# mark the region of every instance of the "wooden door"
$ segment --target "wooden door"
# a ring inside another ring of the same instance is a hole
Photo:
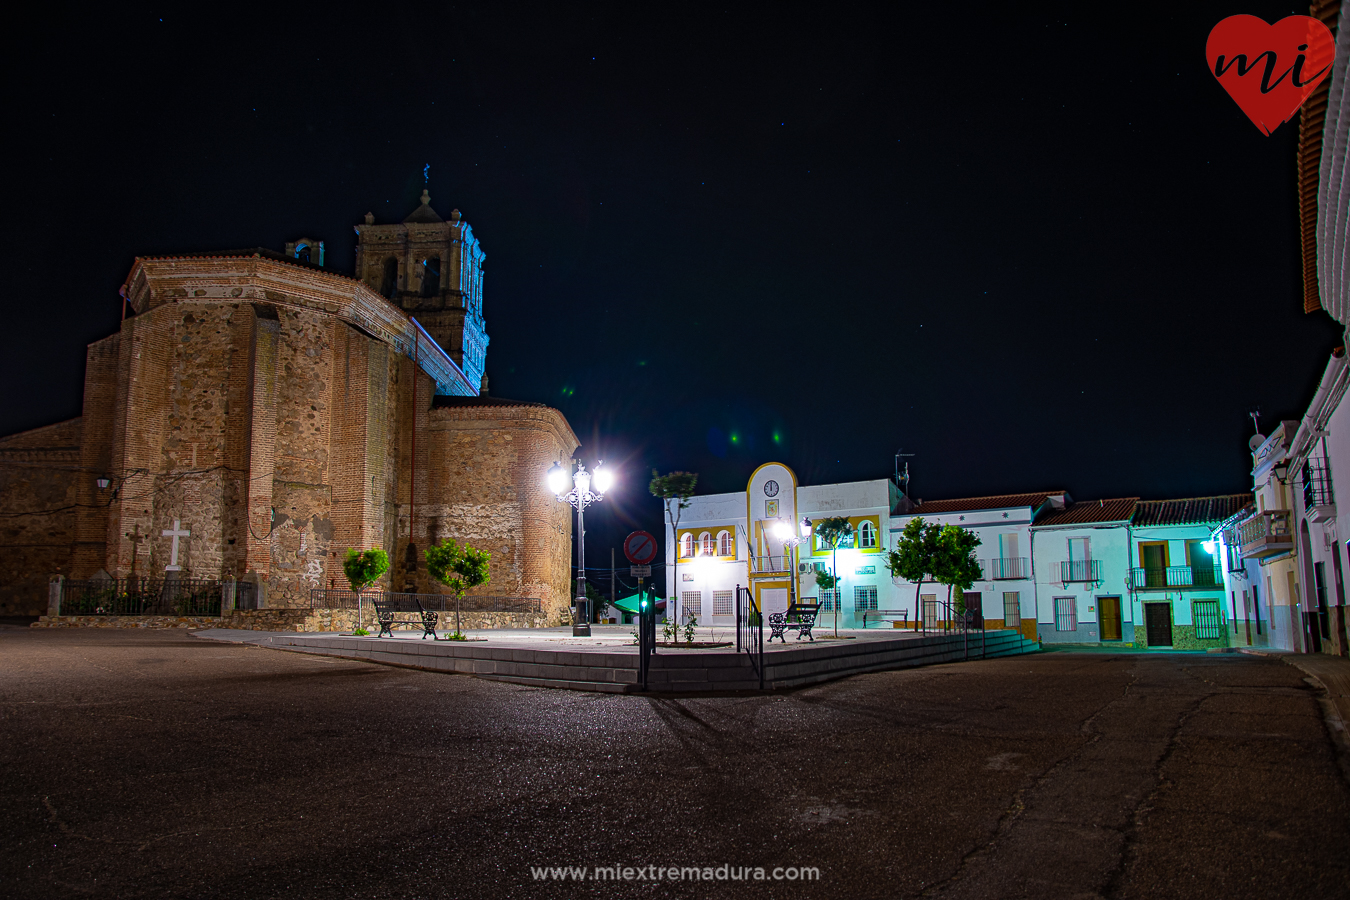
[[[1140,544],[1140,550],[1141,562],[1144,569],[1144,587],[1165,587],[1167,583],[1167,569],[1168,563],[1166,542]]]
[[[1119,596],[1099,596],[1097,600],[1100,629],[1100,640],[1105,641],[1120,641],[1122,637],[1122,622]]]
[[[1148,646],[1172,646],[1172,620],[1170,603],[1145,603],[1146,633]]]

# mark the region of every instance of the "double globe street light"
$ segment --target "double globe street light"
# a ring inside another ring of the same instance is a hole
[[[569,503],[577,512],[577,591],[573,619],[573,636],[590,636],[589,622],[590,618],[589,604],[586,597],[586,583],[584,571],[584,511],[587,506],[601,500],[612,484],[612,472],[603,469],[603,460],[597,462],[594,472],[588,472],[580,461],[574,474],[557,462],[547,472],[547,485],[558,501]],[[569,481],[572,486],[569,492],[568,487]],[[595,491],[590,490],[594,483]]]
[[[798,533],[794,535],[794,530],[789,522],[780,518],[775,523],[772,528],[773,535],[783,542],[789,571],[795,570],[795,561],[793,554],[798,545],[810,539],[812,531],[812,523],[810,518],[803,518],[800,523]],[[794,571],[789,581],[792,595],[789,600],[795,603],[797,599],[796,594],[796,588],[800,573]]]

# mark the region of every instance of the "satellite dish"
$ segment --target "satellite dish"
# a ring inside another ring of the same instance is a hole
[[[1267,439],[1266,437],[1258,433],[1252,436],[1248,441],[1249,450],[1254,453]]]

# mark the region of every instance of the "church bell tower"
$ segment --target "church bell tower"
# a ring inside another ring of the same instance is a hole
[[[485,256],[469,225],[461,220],[460,210],[452,210],[448,223],[431,207],[429,191],[423,190],[420,205],[399,225],[377,225],[369,212],[363,224],[354,226],[358,239],[355,277],[408,312],[459,366],[472,385],[483,384],[486,347],[489,341],[482,312],[483,263]]]

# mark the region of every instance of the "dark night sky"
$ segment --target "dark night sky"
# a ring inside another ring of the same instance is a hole
[[[1260,405],[1265,424],[1301,414],[1339,332],[1329,316],[1302,314],[1295,176],[1297,118],[1265,138],[1221,89],[1204,64],[1205,37],[1220,18],[1243,11],[1273,21],[1304,8],[1231,2],[1106,6],[1096,21],[1083,5],[829,6],[552,6],[362,4],[355,16],[323,3],[129,12],[115,5],[73,16],[52,5],[28,4],[6,35],[8,197],[3,254],[9,278],[0,434],[79,415],[85,345],[116,330],[120,287],[135,255],[282,244],[304,234],[325,239],[332,268],[352,271],[355,224],[368,209],[382,222],[402,220],[427,185],[441,214],[460,208],[487,250],[485,297],[492,393],[558,405],[584,442],[580,455],[619,465],[625,481],[591,520],[590,563],[632,524],[658,527],[658,507],[645,488],[652,467],[699,471],[701,493],[741,489],[755,464],[778,458],[809,484],[888,476],[898,446],[912,452],[913,494],[933,498],[1062,486],[1079,498],[1186,496],[1248,489],[1248,410]]]

